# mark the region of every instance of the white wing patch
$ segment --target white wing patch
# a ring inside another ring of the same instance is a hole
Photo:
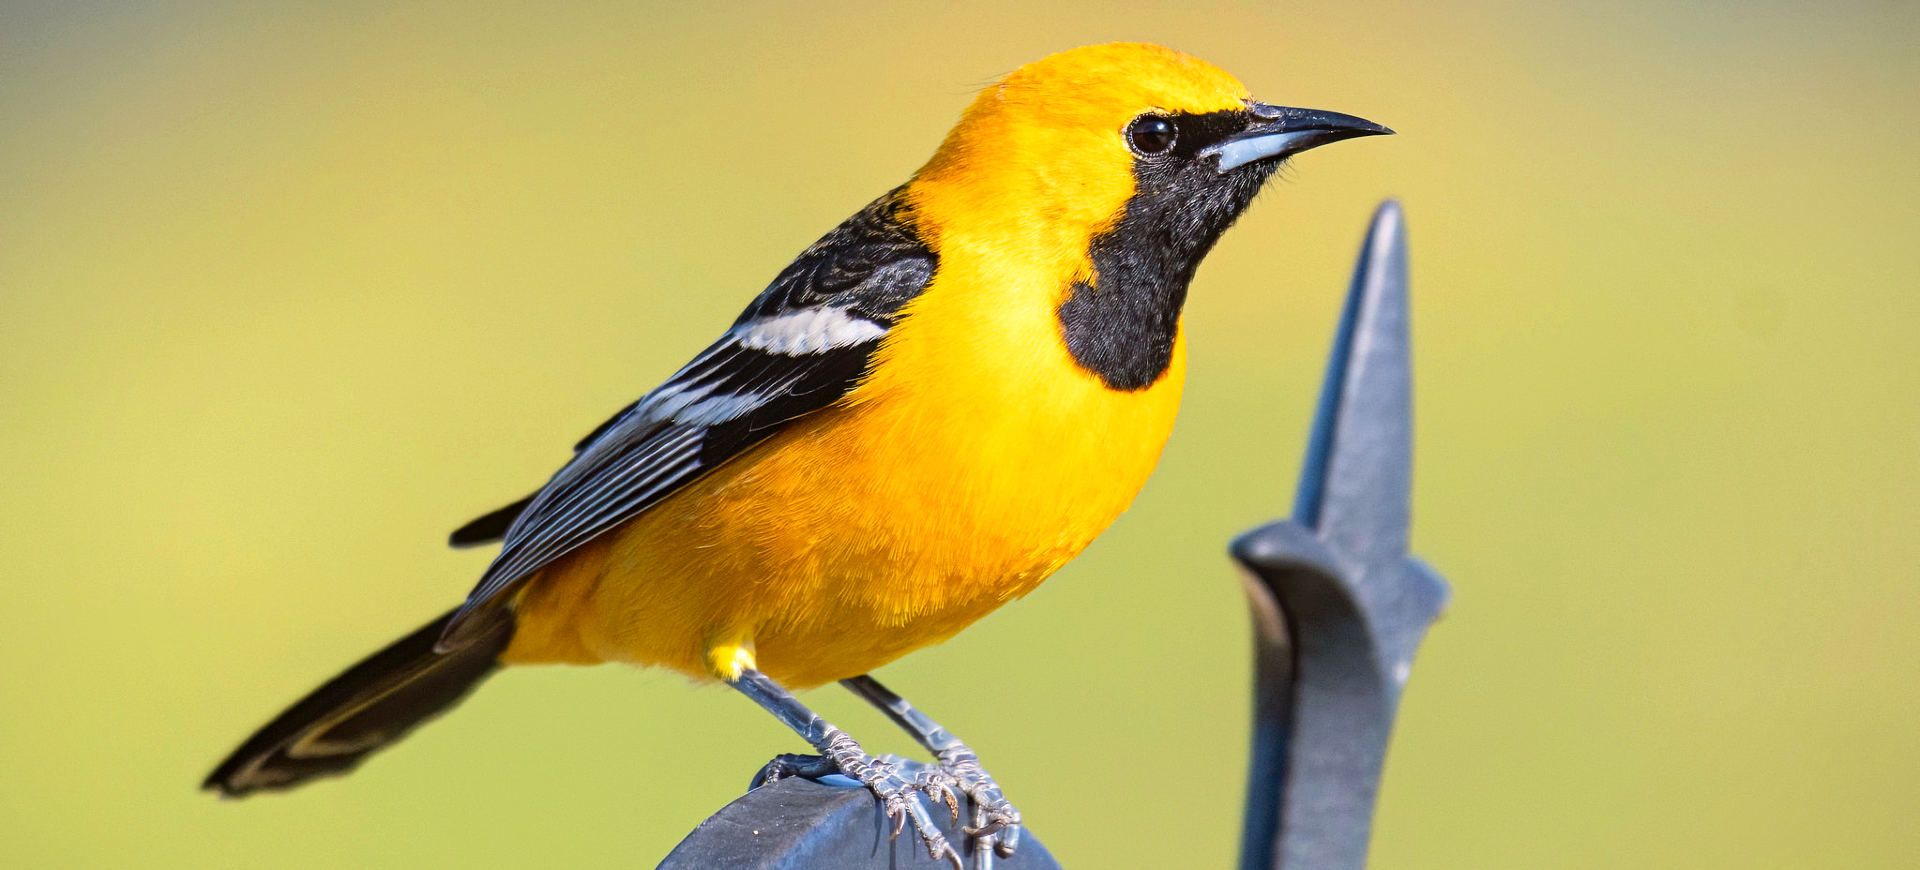
[[[653,391],[634,411],[635,416],[650,422],[674,418],[690,405],[703,399],[716,387],[712,383],[684,388],[670,382]]]
[[[767,401],[767,394],[759,392],[740,393],[716,395],[688,406],[674,413],[673,418],[676,423],[705,426],[713,425],[735,419],[753,410]]]
[[[643,425],[665,421],[694,426],[711,426],[739,418],[791,387],[806,372],[786,363],[745,383],[731,383],[731,372],[750,365],[739,352],[798,359],[872,341],[886,334],[886,327],[840,309],[822,306],[756,319],[737,326],[668,381],[644,398],[632,412],[632,418]]]
[[[877,323],[847,314],[843,309],[831,307],[817,307],[748,322],[733,330],[740,346],[752,350],[790,356],[799,356],[874,340],[885,334],[886,329]]]

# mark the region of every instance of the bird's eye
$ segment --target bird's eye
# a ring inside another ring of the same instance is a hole
[[[1143,115],[1130,122],[1126,132],[1126,137],[1131,148],[1137,153],[1143,156],[1161,155],[1171,149],[1177,138],[1177,127],[1171,119],[1155,115]]]

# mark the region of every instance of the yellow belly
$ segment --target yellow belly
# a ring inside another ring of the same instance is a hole
[[[918,648],[943,641],[1005,602],[1023,595],[1082,550],[1126,508],[1152,471],[1175,419],[1184,371],[1184,341],[1176,340],[1171,369],[1145,391],[1115,392],[1072,364],[1053,327],[1052,310],[939,310],[945,295],[930,294],[891,334],[872,375],[843,404],[796,421],[784,431],[530,578],[518,600],[519,631],[503,659],[509,663],[615,661],[668,667],[697,678],[713,677],[742,659],[793,688],[812,686],[870,671]],[[979,342],[983,329],[999,329],[1000,342]]]

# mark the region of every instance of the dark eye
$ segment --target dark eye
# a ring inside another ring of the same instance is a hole
[[[1146,156],[1163,154],[1171,149],[1177,138],[1177,128],[1173,121],[1164,117],[1153,115],[1143,115],[1131,122],[1127,129],[1126,134],[1129,145],[1136,153]]]

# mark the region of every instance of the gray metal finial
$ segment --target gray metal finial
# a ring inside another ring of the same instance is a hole
[[[1414,652],[1449,596],[1446,583],[1407,553],[1411,467],[1411,398],[1405,229],[1401,208],[1389,200],[1375,215],[1354,276],[1329,365],[1291,518],[1250,532],[1233,542],[1232,553],[1251,573],[1247,586],[1256,628],[1256,677],[1253,756],[1240,862],[1241,870],[1360,870],[1364,865],[1377,789],[1392,722]]]

